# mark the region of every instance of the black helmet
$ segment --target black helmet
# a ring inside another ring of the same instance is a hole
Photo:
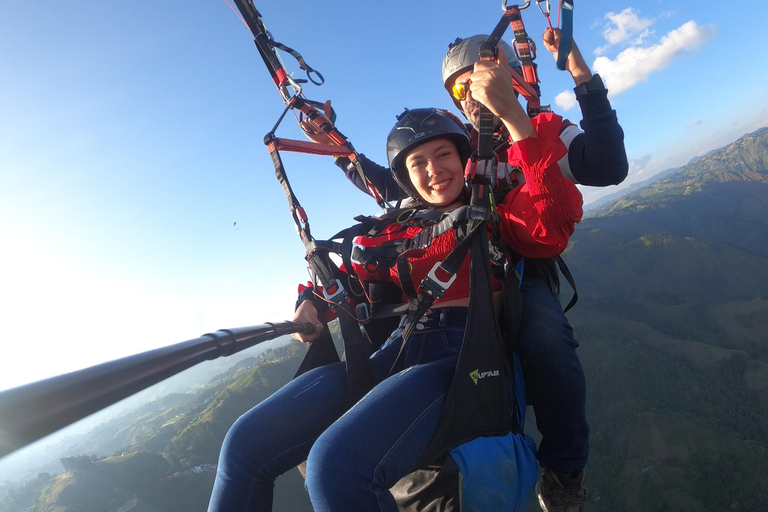
[[[474,64],[480,60],[480,47],[489,37],[481,34],[464,39],[458,37],[453,43],[449,44],[449,50],[443,61],[442,68],[442,77],[444,86],[449,93],[452,93],[452,89],[455,78],[460,75],[473,68]],[[511,68],[519,67],[523,64],[517,59],[514,49],[510,45],[503,41],[499,43],[502,46]],[[460,104],[454,99],[454,103],[460,107]]]
[[[404,162],[409,152],[416,147],[428,141],[439,138],[446,138],[452,141],[456,146],[463,164],[471,156],[473,149],[467,129],[458,117],[445,110],[432,108],[407,109],[397,117],[397,122],[389,134],[387,141],[387,157],[392,174],[397,183],[412,197],[416,199],[421,199],[411,181]]]

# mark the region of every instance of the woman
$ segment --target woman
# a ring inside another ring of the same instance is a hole
[[[447,292],[420,321],[403,350],[405,370],[390,376],[390,371],[401,353],[403,323],[370,359],[377,385],[347,412],[344,403],[346,384],[343,362],[317,368],[301,375],[237,420],[224,441],[209,511],[271,511],[274,479],[307,459],[306,486],[315,511],[348,511],[355,510],[397,512],[397,505],[389,490],[400,478],[411,472],[435,432],[459,354],[466,319],[469,290],[469,262],[465,261]],[[575,186],[563,177],[556,163],[567,151],[558,137],[560,118],[548,113],[531,121],[518,103],[500,102],[486,97],[489,108],[507,125],[514,143],[509,151],[510,162],[520,166],[527,182],[509,193],[498,207],[501,235],[508,247],[525,257],[550,257],[562,252],[581,214],[581,197]],[[465,204],[464,165],[473,149],[465,128],[457,118],[444,110],[418,109],[402,113],[389,136],[387,150],[391,170],[404,189],[426,207],[445,213]],[[453,230],[448,230],[408,258],[412,285],[417,288],[421,278],[457,244]],[[376,237],[358,240],[362,246],[373,247],[389,240],[414,237],[422,228],[393,224]],[[310,344],[322,330],[313,300],[304,300],[296,311],[295,320],[317,325],[314,333],[296,338]],[[353,262],[353,268],[361,279],[400,282],[396,267],[373,270]]]

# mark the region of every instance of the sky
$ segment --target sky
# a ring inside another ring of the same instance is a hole
[[[93,0],[4,0],[0,24],[0,328],[4,338],[0,360],[0,390],[228,328],[291,319],[297,284],[308,279],[304,254],[263,140],[284,109],[247,29],[224,0],[102,2]],[[575,3],[574,37],[591,68],[602,75],[622,126],[632,171],[624,187],[686,162],[768,124],[768,74],[763,36],[768,15],[748,4],[682,0],[674,3],[597,1]],[[326,80],[322,88],[307,84],[303,91],[310,100],[333,100],[338,127],[359,152],[385,164],[385,138],[403,108],[438,107],[456,110],[440,82],[440,66],[449,41],[492,30],[502,14],[498,0],[483,2],[360,2],[329,0],[310,4],[255,1],[274,39],[296,49]],[[328,157],[283,154],[286,169],[318,239],[351,225],[354,215],[378,213],[377,205],[350,185]],[[568,73],[560,72],[540,42],[547,22],[535,3],[521,13],[531,38],[539,44],[538,62],[544,104],[577,123],[581,118]],[[303,138],[291,116],[278,127],[278,136]],[[621,188],[592,189],[582,188],[586,204]],[[282,54],[287,68],[298,78],[305,76],[291,56]]]

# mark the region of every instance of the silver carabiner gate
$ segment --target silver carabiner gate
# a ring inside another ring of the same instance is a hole
[[[551,10],[550,7],[550,1],[548,0],[536,0],[537,5],[542,13],[545,17],[549,18]],[[546,10],[541,6],[542,2],[546,4]]]
[[[520,5],[516,6],[519,10],[523,10],[529,7],[530,5],[530,1],[532,0],[526,0],[524,4],[521,7]],[[502,4],[502,8],[505,12],[508,9],[507,4],[507,0],[503,0]],[[537,4],[538,2],[538,0],[537,0]]]

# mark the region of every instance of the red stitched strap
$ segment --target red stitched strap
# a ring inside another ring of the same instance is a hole
[[[302,141],[290,139],[274,139],[272,142],[276,145],[276,149],[285,151],[318,155],[327,155],[349,157],[352,155],[348,148],[341,146],[323,144],[306,141]]]

